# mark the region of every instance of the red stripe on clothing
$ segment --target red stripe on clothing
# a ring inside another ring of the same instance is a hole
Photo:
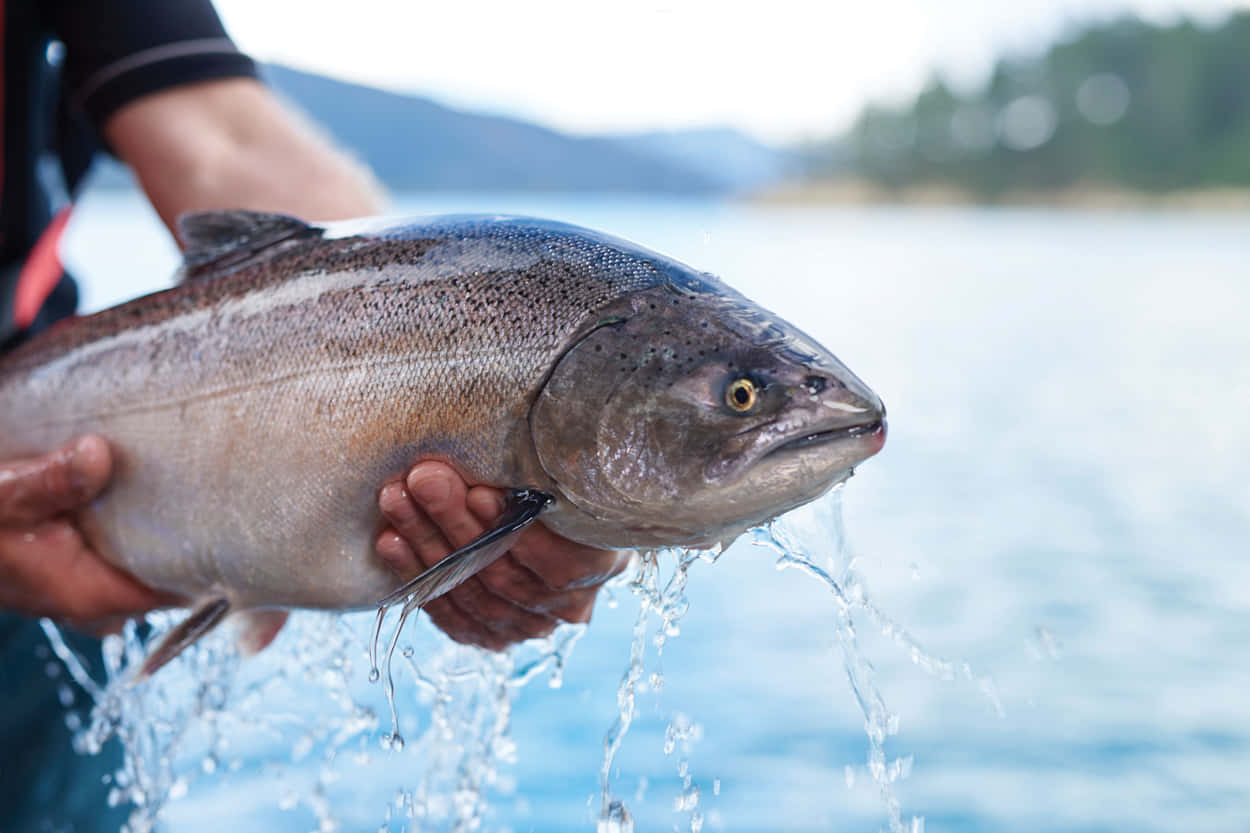
[[[57,213],[32,248],[19,276],[14,299],[13,319],[19,329],[25,329],[33,323],[40,309],[59,281],[63,271],[59,256],[59,242],[70,216],[71,206],[66,206]]]

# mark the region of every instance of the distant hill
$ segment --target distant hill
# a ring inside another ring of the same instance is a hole
[[[426,98],[403,95],[277,66],[265,67],[270,84],[332,133],[340,143],[370,165],[385,184],[394,189],[446,189],[646,191],[694,193],[718,190],[716,180],[688,167],[644,155],[613,139],[573,137],[514,118],[477,114],[449,108]]]
[[[694,194],[719,193],[770,184],[790,170],[791,155],[759,143],[736,130],[716,129],[590,137],[572,136],[518,119],[457,110],[423,97],[399,94],[270,64],[263,69],[270,86],[328,132],[351,153],[369,165],[388,188],[395,190],[528,190]],[[118,164],[99,164],[94,184],[105,187],[130,186],[130,177]]]
[[[798,174],[804,165],[797,153],[766,145],[737,130],[726,128],[704,128],[678,131],[661,131],[618,135],[615,140],[633,151],[661,159],[699,173],[722,187],[734,190],[750,190],[774,184]]]

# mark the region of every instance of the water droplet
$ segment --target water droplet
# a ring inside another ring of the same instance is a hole
[[[641,802],[644,800],[647,789],[649,785],[649,779],[645,775],[639,777],[638,784],[634,797],[636,802]]]
[[[1062,653],[1062,645],[1045,626],[1035,626],[1034,637],[1035,652],[1041,658],[1052,660],[1058,660]]]
[[[186,796],[188,789],[188,783],[185,777],[178,777],[170,787],[168,793],[169,800],[176,800]]]
[[[597,833],[634,833],[634,823],[631,815],[622,802],[614,799],[603,812],[597,824]]]

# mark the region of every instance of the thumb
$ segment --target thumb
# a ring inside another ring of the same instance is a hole
[[[78,508],[93,499],[106,485],[112,468],[111,452],[106,441],[99,436],[87,435],[54,452],[40,457],[0,462],[0,526],[23,526],[33,524]]]

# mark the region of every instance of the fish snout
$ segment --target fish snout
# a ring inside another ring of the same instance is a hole
[[[874,391],[851,373],[814,371],[806,375],[796,390],[798,400],[807,397],[820,423],[827,423],[829,428],[848,428],[860,425],[884,424],[886,413],[884,404]]]
[[[801,381],[791,392],[791,401],[801,407],[806,428],[805,435],[798,441],[790,440],[784,446],[793,447],[836,439],[853,441],[855,445],[863,450],[863,457],[871,456],[882,449],[886,436],[886,409],[879,396],[858,378],[842,367],[832,368],[810,368]]]

